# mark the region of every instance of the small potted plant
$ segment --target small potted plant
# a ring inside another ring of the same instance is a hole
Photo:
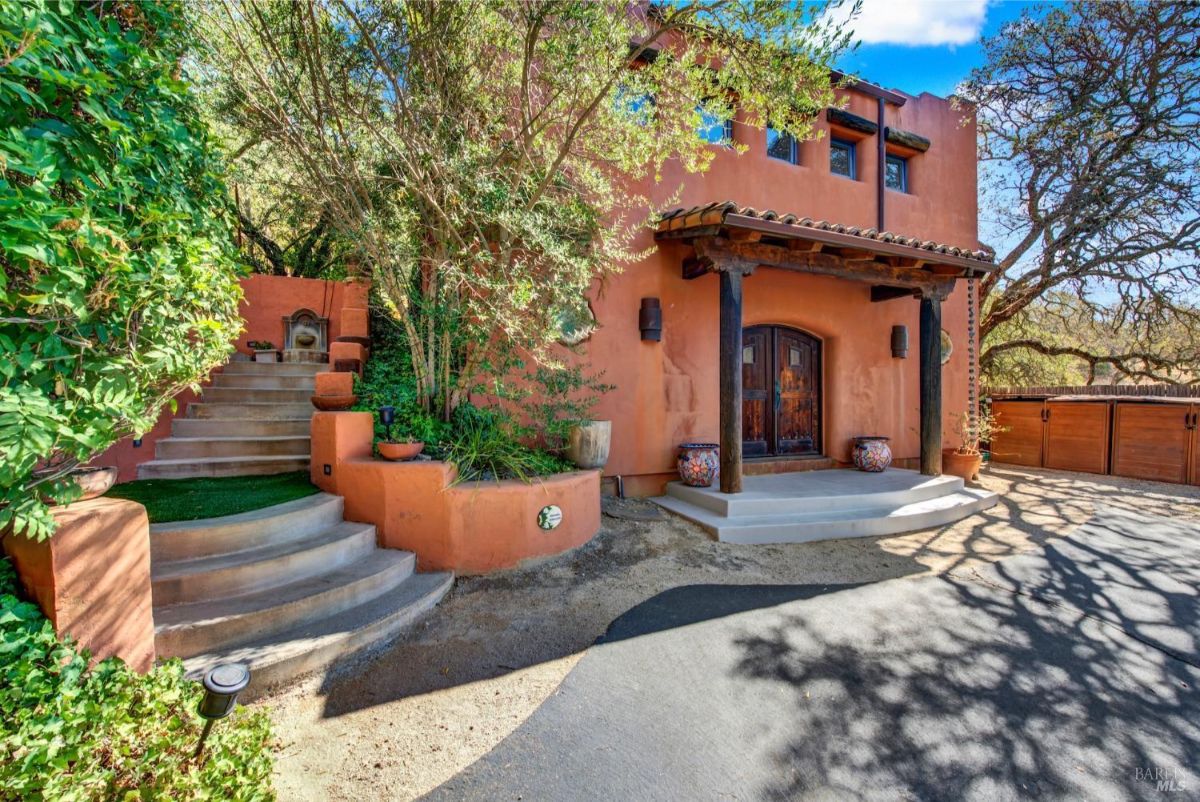
[[[990,411],[979,415],[973,422],[970,413],[963,412],[956,423],[955,430],[961,439],[962,445],[957,448],[943,449],[943,473],[958,476],[968,481],[977,480],[982,463],[981,442],[990,441],[995,434],[1007,431],[1007,427],[999,426],[996,418]]]
[[[393,461],[404,461],[413,459],[420,454],[425,444],[408,436],[402,440],[393,440],[391,434],[391,428],[395,420],[395,408],[391,406],[384,406],[379,409],[380,422],[385,426],[386,434],[386,439],[376,443],[380,454],[385,459]]]
[[[247,346],[255,352],[255,362],[278,362],[279,353],[271,341],[256,341],[247,341]]]

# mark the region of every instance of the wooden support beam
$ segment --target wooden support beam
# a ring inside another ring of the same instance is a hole
[[[655,239],[659,241],[680,240],[689,241],[701,237],[717,236],[721,229],[721,225],[703,225],[687,228],[678,227],[665,230],[658,230],[655,234]]]
[[[822,251],[824,244],[820,242],[792,239],[787,241],[787,249],[799,252],[811,252],[816,253]]]
[[[870,289],[870,300],[875,303],[883,302],[897,298],[908,297],[912,297],[915,291],[910,287],[903,287],[874,285]]]
[[[860,249],[846,248],[839,248],[834,251],[838,256],[848,261],[877,261],[878,255],[870,251]]]
[[[711,264],[694,256],[690,256],[685,258],[682,263],[683,277],[686,280],[692,280],[700,277],[711,271]]]
[[[937,292],[921,295],[919,321],[919,372],[920,440],[920,472],[927,476],[939,476],[942,472],[942,376],[941,353],[941,297]]]
[[[742,271],[734,269],[720,271],[719,351],[720,419],[719,443],[720,447],[720,466],[719,485],[722,493],[741,493],[742,487]]]
[[[734,229],[729,232],[730,240],[740,242],[758,242],[763,237],[763,232],[743,229]]]

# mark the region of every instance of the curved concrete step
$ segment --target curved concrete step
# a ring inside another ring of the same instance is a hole
[[[340,496],[324,493],[318,493],[307,497],[266,508],[233,515],[198,520],[153,524],[150,528],[151,557],[155,565],[257,549],[273,544],[302,539],[333,528],[342,522],[344,503]]]
[[[166,460],[192,458],[270,456],[295,455],[311,451],[310,435],[249,437],[229,436],[205,437],[171,437],[160,440],[156,443],[155,452],[157,458]]]
[[[220,402],[216,403],[202,401],[188,405],[187,416],[193,418],[226,419],[287,419],[310,418],[315,411],[311,402],[299,403],[269,403],[263,402],[229,403]]]
[[[747,544],[798,543],[841,538],[883,536],[937,527],[960,520],[998,503],[998,495],[989,491],[965,488],[956,492],[895,507],[878,507],[864,506],[857,509],[835,509],[800,515],[723,516],[672,496],[665,496],[652,499],[659,505],[699,525],[723,542]]]
[[[312,671],[328,668],[340,658],[386,644],[442,598],[454,582],[451,573],[413,574],[394,590],[364,604],[350,608],[330,617],[302,625],[238,647],[211,652],[185,660],[188,677],[199,678],[209,668],[220,662],[243,662],[250,667],[253,676],[245,698],[252,698],[275,686]]]
[[[179,417],[172,421],[172,437],[218,437],[222,436],[241,437],[309,436],[311,429],[311,416],[307,414],[300,417],[289,419],[265,420],[211,419]]]
[[[254,403],[289,404],[309,403],[313,393],[312,388],[258,388],[223,384],[206,388],[201,393],[202,403],[235,403],[239,404]]]
[[[314,391],[315,387],[315,379],[307,375],[283,375],[240,373],[233,374],[217,374],[213,377],[212,386],[217,388],[236,387],[259,389],[304,390]]]
[[[138,479],[165,479],[279,474],[308,470],[310,458],[309,453],[267,456],[251,456],[163,459],[156,459],[138,466]]]
[[[175,561],[152,561],[152,594],[155,607],[186,603],[226,596],[242,595],[295,582],[359,560],[376,548],[375,529],[369,524],[343,522],[309,537],[270,544],[254,549]]]
[[[155,642],[157,654],[166,657],[189,657],[272,635],[365,603],[393,590],[412,575],[415,567],[415,556],[411,552],[377,549],[354,563],[292,583],[251,594],[156,608],[154,615],[156,630]]]

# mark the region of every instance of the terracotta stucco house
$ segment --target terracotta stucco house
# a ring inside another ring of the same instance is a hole
[[[722,491],[738,490],[741,459],[750,473],[847,464],[855,435],[888,435],[897,463],[940,473],[940,448],[956,417],[967,409],[974,376],[968,339],[968,297],[975,279],[994,268],[977,239],[976,128],[969,110],[927,93],[915,97],[860,82],[843,91],[844,109],[830,110],[819,120],[820,137],[799,143],[733,119],[723,133],[749,148],[743,155],[721,145],[710,171],[698,175],[668,168],[660,185],[664,197],[682,185],[681,208],[668,214],[638,245],[659,244],[653,255],[617,275],[592,302],[598,328],[586,345],[587,358],[616,388],[601,400],[595,417],[612,420],[612,445],[605,475],[620,478],[627,495],[657,495],[674,475],[677,446],[685,441],[719,441],[722,448]],[[647,339],[638,325],[644,298],[661,307],[661,340]],[[893,356],[893,329],[902,325],[912,340],[906,359]],[[922,319],[933,352],[921,366]],[[943,365],[937,357],[944,346],[950,351]]]

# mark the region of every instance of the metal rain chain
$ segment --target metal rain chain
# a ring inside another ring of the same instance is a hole
[[[978,427],[978,401],[976,337],[977,333],[976,325],[977,315],[977,291],[979,281],[967,281],[967,340],[968,384],[968,434],[972,439],[977,435]],[[973,277],[973,271],[968,274],[968,279]]]

